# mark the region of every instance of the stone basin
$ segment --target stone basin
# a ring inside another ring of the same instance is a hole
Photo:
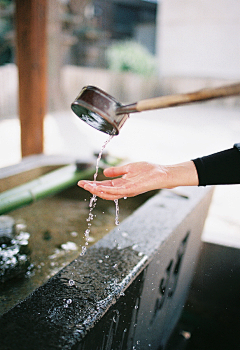
[[[107,349],[164,349],[171,334],[181,314],[196,265],[201,245],[201,235],[211,200],[213,188],[182,188],[175,190],[164,190],[135,198],[120,201],[120,226],[114,226],[114,207],[112,202],[102,201],[97,203],[98,209],[95,228],[93,220],[92,231],[98,231],[94,242],[89,246],[85,255],[81,256],[79,250],[62,255],[58,266],[53,266],[51,259],[45,259],[53,249],[58,249],[64,241],[73,240],[80,248],[82,236],[85,230],[88,198],[80,189],[69,188],[51,199],[55,201],[62,197],[67,204],[63,209],[67,221],[76,209],[69,205],[69,200],[74,200],[83,210],[83,217],[78,227],[65,228],[63,220],[58,219],[58,226],[64,233],[60,240],[52,228],[49,232],[49,236],[38,228],[31,227],[33,243],[42,252],[40,242],[46,243],[46,256],[39,264],[39,285],[33,283],[32,290],[27,289],[24,296],[20,297],[11,304],[9,300],[0,320],[1,349]],[[55,268],[42,278],[46,265]],[[37,206],[33,222],[34,223],[40,210]],[[15,217],[16,212],[27,208],[21,208],[9,213]],[[36,274],[27,280],[34,281]],[[60,206],[54,202],[51,208]],[[77,202],[82,198],[83,204]],[[52,209],[47,211],[54,215]],[[73,232],[78,233],[74,238]],[[78,201],[75,197],[77,192]]]

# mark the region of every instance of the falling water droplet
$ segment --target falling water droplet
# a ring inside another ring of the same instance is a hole
[[[68,283],[69,283],[69,286],[71,286],[75,285],[75,281],[71,279],[70,279]]]
[[[119,204],[117,199],[114,200],[114,201],[116,209],[115,218],[115,225],[119,225],[120,224],[119,221]]]
[[[86,246],[82,246],[82,251],[80,255],[83,256],[86,252],[87,249]]]

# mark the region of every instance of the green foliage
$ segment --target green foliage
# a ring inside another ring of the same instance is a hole
[[[0,7],[4,7],[3,8],[11,4],[12,4],[13,1],[11,0],[0,0]]]
[[[12,0],[0,0],[0,65],[2,65],[6,63],[12,62],[13,58],[13,51],[12,44],[10,38],[14,30],[14,28],[13,21],[15,8],[14,3]]]
[[[140,75],[147,76],[153,76],[156,72],[156,61],[154,56],[144,47],[140,44],[136,42],[132,41],[124,41],[113,45],[109,47],[107,51],[107,55],[108,65],[111,70],[122,72],[127,71],[135,73]]]

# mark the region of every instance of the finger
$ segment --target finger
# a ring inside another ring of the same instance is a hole
[[[96,186],[103,185],[110,186],[112,185],[112,181],[111,180],[97,181],[80,180],[77,184],[79,187],[85,188],[85,185],[88,185],[96,187]]]
[[[88,191],[92,193],[93,194],[99,195],[101,193],[108,193],[108,191],[104,189],[106,188],[108,188],[111,186],[101,186],[101,188],[100,190],[98,185],[97,187],[94,183],[88,183],[86,184],[85,184],[83,188]]]
[[[103,199],[106,200],[112,200],[119,199],[123,198],[123,196],[117,195],[107,194],[102,192],[98,194],[98,197]]]
[[[109,194],[109,193],[104,191],[100,191],[97,186],[93,186],[95,185],[91,183],[87,183],[84,187],[84,189],[88,191],[92,194],[97,196],[103,199],[111,200],[118,199],[123,197],[123,195],[119,194]],[[104,189],[108,187],[103,186]]]
[[[125,179],[121,178],[117,178],[112,180],[94,181],[89,181],[83,180],[85,181],[79,181],[79,185],[84,188],[90,186],[95,187],[93,188],[100,187],[105,186],[103,187],[116,187],[121,188],[119,187],[125,188],[123,187],[127,185],[127,181]]]
[[[94,184],[88,183],[84,186],[84,189],[97,196],[103,199],[111,200],[118,199],[126,197],[132,197],[144,192],[133,191],[130,189],[124,189],[121,187],[104,186],[98,185],[100,186],[94,186]]]
[[[108,168],[104,170],[104,175],[108,177],[114,177],[123,175],[127,173],[127,165],[122,165],[124,166],[114,167]]]
[[[92,193],[97,195],[98,196],[103,193],[105,194],[119,196],[123,197],[124,196],[129,196],[129,190],[121,186],[117,187],[100,185],[96,186],[94,186],[91,184],[86,184],[84,187],[85,190],[87,190]]]
[[[80,187],[84,188],[85,184],[89,182],[85,180],[81,180],[79,181],[78,181],[77,185]]]

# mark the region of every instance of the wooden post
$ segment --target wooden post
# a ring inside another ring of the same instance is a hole
[[[46,20],[47,0],[16,0],[16,14],[17,36],[17,61],[19,73],[19,110],[21,129],[21,148],[23,157],[29,155],[43,153],[43,124],[46,111],[46,77],[47,73],[46,46]]]

